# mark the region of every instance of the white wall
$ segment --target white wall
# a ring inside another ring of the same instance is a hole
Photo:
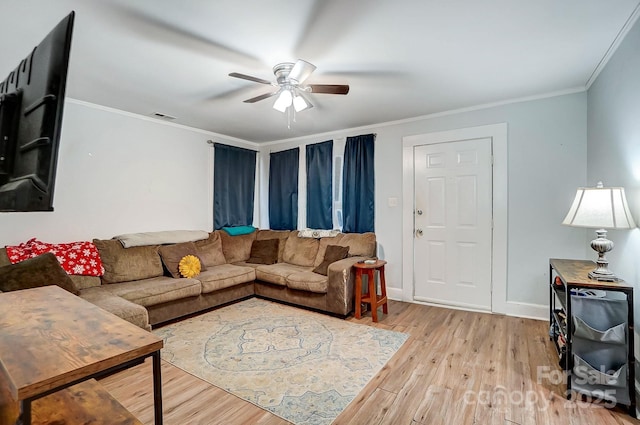
[[[631,211],[637,224],[640,224],[640,21],[637,21],[588,92],[588,122],[587,179],[584,183],[592,187],[601,179],[606,186],[621,186],[625,188]],[[640,229],[609,231],[608,238],[615,242],[615,249],[607,255],[610,262],[610,269],[628,282],[633,283],[638,290],[640,279]],[[598,256],[588,246],[588,242],[595,237],[593,230],[585,230],[584,241],[586,252],[586,258],[594,259]],[[636,318],[640,311],[636,307]]]
[[[255,145],[240,142],[209,133],[72,100],[66,100],[54,196],[54,212],[0,213],[0,246],[23,242],[33,237],[50,242],[65,242],[98,238],[109,238],[117,234],[135,232],[183,229],[212,230],[212,146],[205,142],[210,139],[224,143],[256,149]]]
[[[509,181],[508,208],[508,299],[524,314],[545,317],[547,310],[548,259],[553,257],[568,258],[580,258],[584,255],[582,231],[560,225],[569,207],[577,186],[586,179],[586,93],[582,92],[485,108],[381,126],[346,130],[271,144],[262,148],[262,152],[276,151],[296,146],[373,132],[377,134],[375,149],[376,189],[376,231],[380,256],[389,262],[386,269],[389,292],[400,298],[402,291],[402,255],[411,255],[402,251],[402,137],[411,135],[506,122],[508,126],[508,177]],[[389,198],[398,198],[398,207],[388,205]]]

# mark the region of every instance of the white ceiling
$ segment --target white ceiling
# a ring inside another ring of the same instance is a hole
[[[585,87],[638,6],[640,0],[351,0],[135,0],[1,0],[0,5],[0,75],[2,80],[69,11],[77,11],[66,96],[150,117],[155,111],[178,117],[174,122],[254,142],[272,141],[397,120],[501,101]],[[351,90],[347,96],[315,94],[310,96],[316,108],[297,114],[297,121],[288,129],[285,115],[272,109],[273,98],[249,105],[242,100],[270,91],[272,87],[228,77],[234,71],[273,81],[272,66],[280,62],[292,62],[301,57],[318,67],[307,83],[350,84]]]

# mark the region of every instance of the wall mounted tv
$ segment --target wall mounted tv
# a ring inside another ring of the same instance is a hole
[[[61,131],[67,74],[74,18],[73,11],[47,35],[0,85],[0,211],[53,211],[53,198],[59,141]]]

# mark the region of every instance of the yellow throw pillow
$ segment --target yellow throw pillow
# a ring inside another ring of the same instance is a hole
[[[197,256],[191,255],[186,255],[180,260],[179,265],[179,269],[181,276],[187,278],[191,278],[196,276],[200,273],[201,269],[201,265],[200,261]]]

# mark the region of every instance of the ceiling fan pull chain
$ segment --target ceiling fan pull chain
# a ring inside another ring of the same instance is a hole
[[[296,120],[297,112],[294,106],[292,105],[289,109],[293,111],[291,112],[293,116],[293,121],[294,123],[298,122]],[[294,94],[294,99],[295,97],[295,92]]]

